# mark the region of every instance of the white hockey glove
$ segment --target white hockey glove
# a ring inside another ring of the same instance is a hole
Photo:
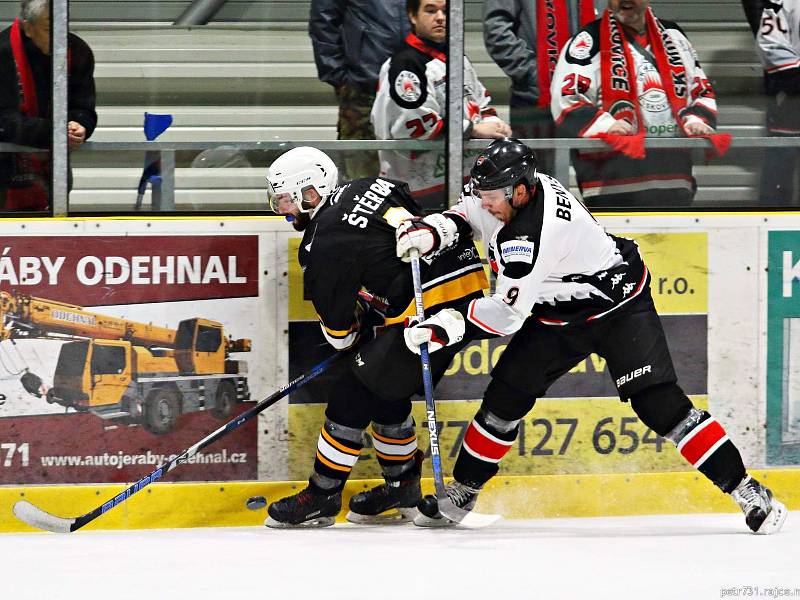
[[[406,344],[409,350],[416,354],[420,354],[420,346],[427,343],[429,352],[433,352],[445,346],[451,345],[461,341],[465,333],[465,324],[463,316],[457,311],[453,309],[445,309],[418,323],[409,323],[409,327],[404,330],[404,336]]]
[[[441,214],[432,214],[422,218],[417,217],[401,222],[396,231],[396,255],[405,262],[410,262],[410,255],[412,250],[416,249],[421,256],[427,256],[440,248],[449,246],[457,240],[457,227],[455,222]]]

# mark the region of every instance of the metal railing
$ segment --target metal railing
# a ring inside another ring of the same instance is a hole
[[[153,197],[152,209],[158,211],[171,211],[175,209],[175,163],[176,152],[189,150],[200,151],[222,145],[240,150],[283,151],[300,146],[313,146],[324,151],[383,150],[416,151],[425,150],[445,151],[445,139],[438,141],[394,140],[321,140],[238,142],[203,141],[187,142],[150,141],[132,142],[86,142],[79,152],[148,151],[160,154],[162,183],[159,197]],[[601,140],[568,138],[524,139],[523,141],[535,150],[553,151],[555,156],[553,174],[559,180],[565,182],[569,181],[570,150],[610,150]],[[789,147],[800,148],[800,137],[742,137],[732,139],[731,149]],[[701,138],[646,138],[646,149],[688,148],[698,152],[713,148],[708,140]],[[0,152],[42,152],[39,148],[0,143]],[[491,140],[472,139],[464,142],[464,152],[479,150],[485,147]]]

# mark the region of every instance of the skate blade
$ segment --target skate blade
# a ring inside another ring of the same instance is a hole
[[[417,508],[396,508],[377,515],[366,515],[353,512],[352,510],[347,513],[346,520],[354,524],[369,525],[399,525],[412,522],[418,513]]]
[[[319,517],[297,524],[293,524],[274,520],[272,517],[268,517],[263,524],[267,527],[275,529],[291,529],[320,528],[329,527],[335,524],[335,517]]]
[[[759,535],[768,535],[778,532],[782,527],[788,516],[788,512],[783,504],[773,498],[772,503],[772,509],[770,513],[759,528],[755,533]]]
[[[461,527],[472,529],[480,529],[491,525],[500,520],[501,516],[496,514],[485,514],[472,511],[467,511],[458,507],[448,498],[443,498],[438,500],[439,510],[444,517]]]
[[[431,528],[451,528],[456,526],[456,523],[444,517],[432,518],[425,515],[421,512],[418,512],[418,514],[413,521],[414,525],[418,527]]]

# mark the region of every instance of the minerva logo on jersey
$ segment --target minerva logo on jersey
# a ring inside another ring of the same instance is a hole
[[[500,243],[501,258],[504,263],[520,262],[525,263],[532,264],[533,262],[535,243],[528,241],[512,240]]]

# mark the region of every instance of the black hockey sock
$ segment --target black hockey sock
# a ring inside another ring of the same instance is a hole
[[[343,426],[326,419],[319,436],[313,474],[310,480],[313,485],[325,491],[335,491],[343,487],[359,457],[360,452],[363,447],[363,430],[355,428]]]
[[[415,423],[413,418],[410,414],[403,422],[389,425],[373,422],[372,429],[372,438],[378,462],[387,481],[398,481],[406,478],[415,466],[415,455],[417,448],[417,438],[415,430]]]
[[[724,492],[729,494],[741,482],[746,473],[741,456],[737,448],[728,437],[724,429],[708,412],[699,410],[693,407],[684,419],[677,424],[665,437],[674,443],[683,457]]]
[[[519,420],[509,421],[500,418],[488,411],[481,409],[476,415],[466,432],[454,469],[454,479],[466,485],[479,489],[499,471],[499,463],[514,443],[519,429]]]

